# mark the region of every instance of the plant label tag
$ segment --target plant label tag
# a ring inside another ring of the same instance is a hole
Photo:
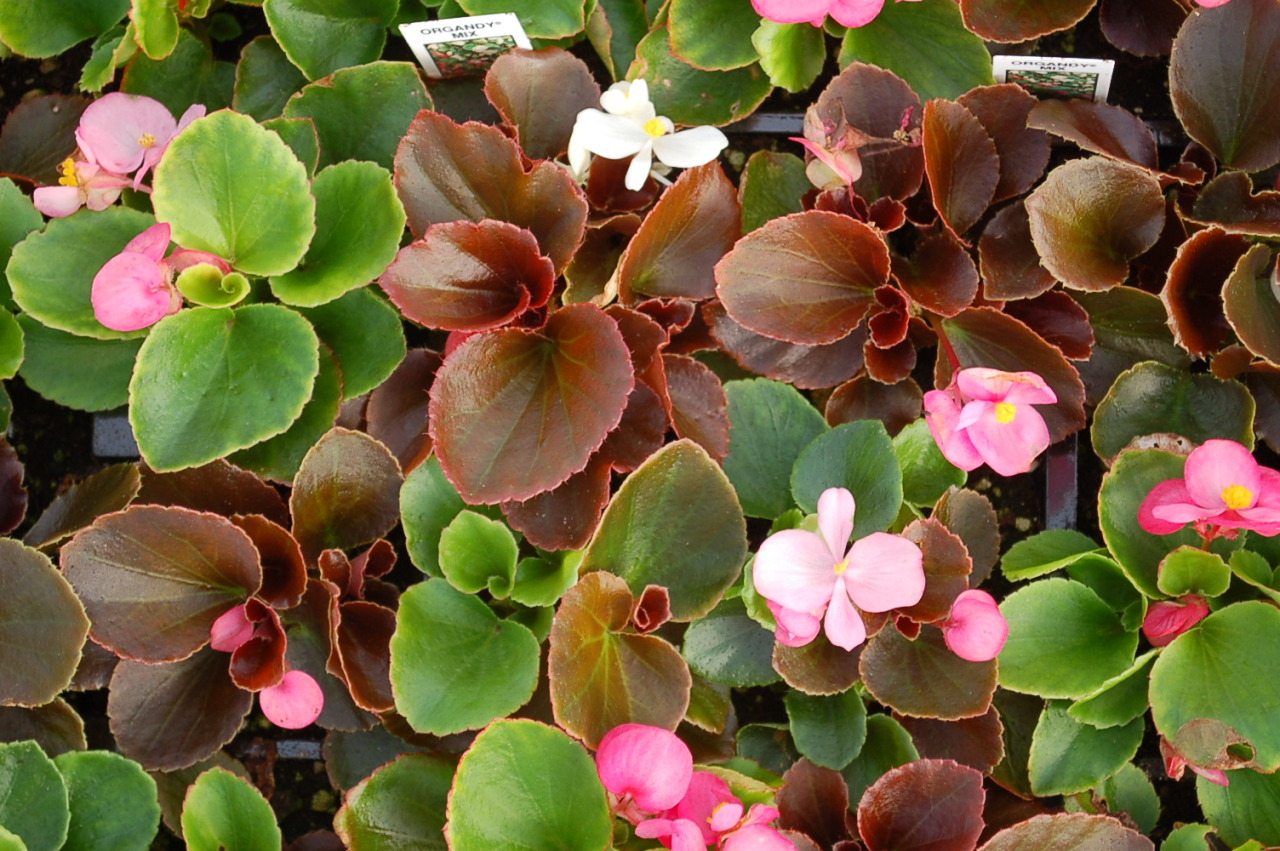
[[[1016,83],[1037,97],[1076,98],[1105,103],[1108,95],[1114,68],[1114,60],[1061,57],[1014,56],[998,55],[993,57],[993,73],[997,83]]]
[[[517,47],[530,49],[532,46],[517,15],[513,13],[493,14],[400,24],[399,29],[428,75],[434,78],[444,78],[483,74],[499,56]]]

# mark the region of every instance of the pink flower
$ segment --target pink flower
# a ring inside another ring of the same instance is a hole
[[[309,674],[299,670],[290,670],[285,672],[280,682],[259,692],[259,703],[264,715],[276,726],[287,729],[298,729],[308,726],[318,718],[323,709],[324,697],[319,685]]]
[[[230,609],[214,621],[211,628],[210,645],[214,650],[231,653],[252,638],[255,628],[254,622],[248,618],[246,604]]]
[[[663,812],[676,806],[687,791],[692,773],[692,756],[687,746],[671,732],[654,726],[638,724],[624,724],[613,729],[601,740],[596,757],[598,774],[603,785],[617,799],[621,814],[634,822],[644,818],[643,814]]]
[[[52,217],[67,217],[84,206],[95,211],[105,210],[118,199],[122,191],[130,182],[128,178],[108,171],[90,162],[68,158],[59,165],[59,185],[36,188],[33,195],[33,203],[40,212]]]
[[[846,546],[854,527],[855,500],[845,488],[829,488],[821,496],[818,503],[818,534],[798,529],[785,530],[769,537],[761,546],[754,561],[753,576],[756,588],[768,601],[778,620],[777,640],[792,647],[806,644],[816,636],[819,619],[832,643],[850,651],[866,639],[866,629],[859,611],[881,612],[918,603],[926,586],[921,552],[916,544],[898,536],[877,532]]]
[[[950,463],[968,472],[985,463],[1000,475],[1009,476],[1028,471],[1037,456],[1049,446],[1050,437],[1043,418],[1031,405],[1056,403],[1056,394],[1041,377],[1032,372],[1011,373],[988,368],[971,368],[958,371],[947,389],[930,391],[923,397],[928,425],[940,450]]]
[[[1143,501],[1138,513],[1139,524],[1147,533],[1163,535],[1175,532],[1192,522],[1203,535],[1215,536],[1218,530],[1248,529],[1266,536],[1280,535],[1280,472],[1259,466],[1249,450],[1234,440],[1210,439],[1189,454],[1182,479],[1170,479],[1157,484]]]
[[[106,327],[119,331],[131,331],[148,327],[168,315],[178,312],[182,305],[182,297],[172,282],[178,272],[192,265],[206,263],[215,266],[225,275],[231,268],[223,259],[205,252],[180,249],[168,258],[163,257],[169,245],[171,229],[167,223],[160,223],[145,230],[127,244],[120,254],[110,260],[99,270],[92,283],[91,301],[96,319]]]
[[[1151,604],[1142,625],[1143,632],[1153,647],[1164,647],[1206,617],[1209,613],[1209,608],[1206,600],[1198,595],[1188,594],[1175,601],[1161,601]]]
[[[1212,8],[1224,5],[1230,0],[1194,0],[1199,6]]]
[[[640,822],[636,827],[636,835],[641,838],[659,839],[665,847],[678,851],[703,851],[709,845],[723,851],[794,851],[794,844],[766,824],[778,818],[779,812],[776,808],[756,803],[746,810],[724,780],[710,772],[698,771],[693,773],[687,792],[679,804],[659,817]]]
[[[997,658],[1005,643],[1009,632],[1008,624],[991,595],[984,591],[972,589],[958,595],[947,618],[941,625],[946,645],[962,659],[973,662],[984,662]]]
[[[149,97],[113,92],[102,97],[89,106],[82,115],[75,136],[88,160],[115,174],[128,174],[136,171],[133,182],[134,189],[139,187],[144,176],[161,158],[171,140],[190,123],[205,114],[205,106],[196,104],[190,107],[177,122],[163,104]]]
[[[880,13],[885,0],[752,0],[752,4],[757,13],[770,20],[779,23],[809,23],[820,27],[828,14],[845,27],[860,27],[872,21]]]

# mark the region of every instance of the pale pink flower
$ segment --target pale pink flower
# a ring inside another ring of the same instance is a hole
[[[82,114],[76,136],[82,151],[89,160],[116,174],[134,173],[133,187],[138,188],[147,172],[160,160],[172,139],[188,125],[206,113],[204,105],[192,105],[177,122],[168,109],[158,101],[145,96],[113,92],[95,101]]]
[[[692,774],[692,756],[687,746],[671,732],[654,726],[639,724],[625,724],[614,728],[601,741],[596,756],[598,774],[603,785],[617,800],[617,808],[623,816],[634,822],[648,814],[663,812],[676,806],[687,791]]]
[[[123,189],[131,183],[127,177],[112,173],[91,162],[68,158],[59,165],[59,185],[39,187],[35,189],[32,200],[36,208],[42,213],[51,217],[67,217],[84,206],[95,211],[101,211],[112,205],[119,197]]]
[[[778,23],[809,23],[820,27],[828,14],[845,27],[861,27],[871,22],[881,11],[885,0],[751,0],[755,11],[763,17]]]
[[[923,398],[927,421],[938,448],[952,465],[969,472],[986,462],[999,475],[1009,476],[1028,471],[1036,458],[1049,446],[1050,438],[1044,419],[1031,405],[1056,403],[1056,394],[1039,375],[1032,372],[1011,373],[989,368],[970,368],[957,371],[947,389],[927,392]]]
[[[214,621],[211,628],[210,645],[214,650],[231,653],[252,638],[255,628],[254,622],[249,619],[245,604],[230,609]]]
[[[1188,594],[1174,601],[1159,601],[1151,604],[1142,625],[1142,631],[1153,647],[1164,647],[1180,635],[1190,629],[1209,614],[1208,603],[1204,598],[1194,594]]]
[[[1266,536],[1280,535],[1280,472],[1260,466],[1246,447],[1232,440],[1211,439],[1190,453],[1186,461],[1183,479],[1170,479],[1157,484],[1143,501],[1138,513],[1139,525],[1150,534],[1171,534],[1191,522],[1203,534],[1213,535],[1219,530],[1248,529]]]
[[[276,726],[287,729],[298,729],[308,726],[316,720],[323,710],[324,698],[322,690],[313,677],[301,670],[290,670],[285,672],[280,682],[259,692],[259,704],[265,716]]]
[[[181,309],[182,297],[173,283],[178,272],[192,265],[203,263],[215,266],[225,275],[231,269],[224,259],[206,252],[180,249],[166,259],[164,255],[169,245],[171,229],[167,223],[160,223],[145,230],[126,245],[120,254],[108,261],[95,276],[91,290],[91,301],[96,319],[104,326],[119,331],[131,331],[148,327]]]
[[[709,772],[695,771],[692,776],[687,793],[677,806],[658,817],[641,822],[636,827],[636,835],[641,838],[659,839],[665,847],[678,851],[703,851],[709,845],[722,851],[736,849],[758,851],[794,851],[794,844],[767,824],[780,817],[777,808],[755,803],[748,811],[723,779]]]
[[[850,651],[866,639],[866,630],[859,610],[879,613],[918,603],[926,586],[919,546],[899,536],[878,532],[847,545],[853,530],[855,499],[844,487],[824,490],[818,501],[818,534],[799,529],[784,530],[767,538],[754,559],[753,576],[755,587],[769,602],[778,620],[778,641],[795,647],[808,643],[816,634],[819,619],[831,643]]]
[[[985,591],[970,588],[958,595],[947,618],[941,625],[946,644],[960,658],[973,662],[984,662],[997,658],[1005,643],[1009,632],[1009,626],[993,597]]]

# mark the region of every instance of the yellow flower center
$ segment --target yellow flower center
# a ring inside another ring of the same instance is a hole
[[[59,179],[59,184],[64,186],[75,187],[80,185],[75,171],[75,163],[73,159],[69,157],[58,166],[58,171],[62,175]]]
[[[1016,415],[1017,409],[1013,403],[1002,402],[996,404],[996,418],[999,423],[1003,424],[1007,424],[1013,421]]]
[[[1249,507],[1253,502],[1254,496],[1250,490],[1240,485],[1230,485],[1222,490],[1222,497],[1228,509],[1237,510]]]
[[[649,120],[645,123],[643,128],[646,133],[653,137],[661,137],[668,133],[665,122],[660,118],[654,118]]]
[[[156,142],[155,136],[149,133],[145,133],[139,138],[138,143],[145,148],[153,147]]]
[[[848,568],[848,558],[834,565],[833,570],[836,575],[842,575]]]

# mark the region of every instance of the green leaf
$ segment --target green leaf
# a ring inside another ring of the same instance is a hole
[[[269,119],[262,122],[263,127],[277,134],[304,166],[309,178],[313,175],[318,164],[320,153],[319,141],[314,122],[308,118],[282,118]]]
[[[443,831],[446,819],[446,805],[456,766],[442,756],[433,754],[406,754],[379,769],[371,776],[350,790],[344,804],[335,817],[335,828],[348,846],[374,851],[447,851]]]
[[[94,316],[90,298],[93,279],[103,265],[122,251],[126,244],[156,221],[150,216],[120,206],[95,213],[52,219],[43,232],[34,233],[15,246],[6,272],[16,302],[26,313],[46,326],[70,333],[106,340],[137,338],[145,335],[146,331],[120,332],[105,328]]]
[[[191,304],[206,307],[231,307],[243,300],[249,293],[251,288],[248,279],[239,273],[233,272],[224,275],[218,267],[208,263],[199,263],[183,270],[176,279],[175,285],[184,298]]]
[[[861,538],[874,532],[887,530],[896,519],[903,500],[902,475],[892,443],[883,424],[878,421],[860,421],[843,424],[817,437],[800,454],[791,473],[791,490],[797,504],[808,513],[816,512],[818,500],[824,490],[833,487],[846,487],[855,497],[854,539]]]
[[[189,31],[181,28],[176,48],[164,60],[154,60],[144,55],[137,55],[130,61],[121,83],[121,91],[148,96],[160,101],[176,116],[180,116],[193,104],[202,104],[210,112],[229,106],[233,98],[235,67],[231,62],[215,61],[209,48]]]
[[[759,58],[752,44],[752,35],[760,22],[760,17],[749,5],[733,0],[672,0],[668,7],[668,22],[673,55],[694,67],[705,70],[730,70],[752,64]]]
[[[916,506],[932,506],[951,487],[963,487],[967,480],[967,473],[951,464],[940,452],[925,419],[919,419],[907,425],[891,440],[902,472],[904,500]]]
[[[1172,741],[1185,723],[1200,718],[1214,719],[1228,726],[1251,743],[1260,771],[1273,771],[1280,766],[1280,730],[1274,723],[1273,707],[1280,704],[1280,682],[1272,675],[1280,661],[1280,611],[1265,602],[1249,601],[1228,606],[1205,619],[1164,648],[1151,673],[1150,698],[1155,728]]]
[[[1221,556],[1192,546],[1182,546],[1170,553],[1161,563],[1158,573],[1158,587],[1165,594],[1178,598],[1185,594],[1195,594],[1206,597],[1216,597],[1226,592],[1231,580],[1231,571]]]
[[[1069,566],[1087,554],[1097,552],[1101,549],[1091,538],[1075,530],[1062,529],[1045,531],[1013,544],[1001,559],[1001,570],[1010,581],[1017,581],[1033,578]]]
[[[1148,678],[1158,652],[1153,649],[1138,657],[1129,669],[1109,679],[1089,695],[1073,703],[1067,710],[1072,718],[1096,728],[1103,729],[1126,724],[1145,713],[1148,705]]]
[[[12,378],[18,371],[24,359],[24,332],[17,318],[11,313],[6,310],[0,309],[0,379]]]
[[[532,633],[521,624],[500,620],[481,600],[456,590],[443,580],[428,580],[412,587],[401,596],[396,629],[390,643],[392,684],[397,709],[416,731],[443,735],[481,727],[520,708],[532,696],[539,670],[539,643]]]
[[[298,311],[312,324],[321,341],[333,351],[341,367],[344,398],[352,398],[365,394],[385,381],[406,356],[405,334],[399,315],[391,305],[368,288],[361,288],[347,293],[334,301],[312,308],[302,308]]]
[[[27,846],[22,841],[20,837],[0,825],[0,851],[27,851]]]
[[[867,737],[867,719],[866,708],[855,689],[840,694],[827,696],[808,695],[797,691],[790,691],[786,696],[785,701],[792,737],[799,752],[814,764],[839,771],[847,767],[860,752]]]
[[[16,53],[27,57],[42,58],[58,54],[84,40],[97,36],[119,22],[129,9],[129,0],[51,0],[41,3],[31,4],[20,2],[0,4],[0,40]]]
[[[391,170],[398,143],[419,111],[432,108],[433,103],[414,65],[410,63],[380,61],[339,70],[330,77],[305,87],[284,106],[283,115],[289,118],[309,118],[314,122],[321,146],[320,167],[350,159],[370,161]]]
[[[1143,362],[1120,375],[1096,410],[1091,435],[1094,449],[1103,460],[1111,460],[1136,437],[1161,433],[1174,433],[1199,444],[1210,438],[1230,439],[1252,448],[1255,404],[1248,390],[1238,380],[1222,381],[1209,374],[1197,375],[1157,362]]]
[[[1078,698],[1087,696],[1111,678],[1129,669],[1137,644],[1137,636],[1125,630],[1117,614],[1090,589],[1081,583],[1059,578],[1051,578],[1030,584],[1008,596],[1000,607],[1010,627],[1008,639],[999,657],[1000,684],[1010,690],[1053,698]]]
[[[78,86],[83,91],[97,93],[114,80],[119,63],[125,61],[137,51],[136,41],[126,38],[127,29],[125,25],[118,24],[97,37],[94,42],[91,55],[83,67]]]
[[[0,823],[21,840],[29,851],[58,851],[66,838],[70,819],[67,788],[54,764],[33,740],[15,743],[0,743]]]
[[[993,84],[991,57],[981,38],[966,28],[958,5],[950,0],[924,0],[913,4],[887,3],[873,21],[865,26],[850,28],[844,37],[839,57],[841,69],[857,61],[888,69],[900,76],[919,96],[922,102],[934,98],[953,99],[978,86]]]
[[[849,788],[849,801],[858,801],[869,787],[889,770],[920,758],[910,734],[897,720],[886,714],[875,714],[866,718],[866,738],[859,755],[840,772]]]
[[[117,754],[105,751],[65,752],[53,760],[67,787],[70,810],[70,820],[67,838],[61,851],[98,851],[109,848],[113,851],[147,851],[158,831],[161,813],[157,800],[156,782],[136,763]]]
[[[345,67],[364,64],[378,59],[385,45],[387,28],[394,18],[398,8],[398,0],[338,0],[334,2],[318,2],[314,0],[267,0],[262,5],[272,33],[290,60],[311,80],[317,80]]]
[[[803,211],[802,197],[813,187],[806,174],[804,161],[796,155],[769,151],[757,151],[748,160],[741,178],[739,194],[742,211],[742,230],[745,235],[773,219]]]
[[[18,320],[24,331],[25,357],[18,373],[29,387],[46,398],[68,407],[86,411],[102,411],[124,406],[128,401],[128,385],[142,340],[100,340],[68,333],[45,326],[27,314],[20,314]],[[78,364],[77,369],[66,369],[69,363]]]
[[[131,20],[135,29],[135,37],[139,46],[149,58],[159,60],[165,58],[175,49],[179,35],[179,29],[176,0],[132,0]]]
[[[1203,851],[1210,846],[1206,837],[1213,833],[1213,829],[1207,825],[1201,824],[1186,824],[1174,829],[1160,846],[1160,851]]]
[[[780,676],[772,667],[772,653],[775,641],[773,633],[748,616],[740,599],[726,599],[706,616],[693,622],[685,633],[682,654],[694,672],[710,680],[736,687],[746,687],[766,685],[779,681]]]
[[[224,258],[237,270],[252,275],[277,275],[295,268],[305,253],[315,231],[316,201],[308,190],[305,167],[277,135],[263,128],[248,117],[223,110],[196,121],[174,140],[155,171],[153,199],[157,218],[172,225],[174,241],[187,248],[207,251]]]
[[[458,4],[471,16],[515,11],[526,33],[532,39],[555,39],[576,35],[584,30],[586,0],[543,0],[530,4],[513,4],[508,0],[458,0]]]
[[[624,579],[634,594],[640,594],[648,584],[661,585],[669,589],[672,617],[677,620],[693,620],[710,612],[739,574],[747,552],[745,521],[729,480],[707,453],[689,440],[679,440],[653,454],[631,474],[613,496],[584,555],[581,571],[605,570]]]
[[[469,510],[462,510],[442,531],[439,547],[440,562],[445,578],[458,590],[472,595],[486,589],[496,598],[504,598],[510,594],[517,568],[518,548],[515,537],[506,524],[498,520],[493,520]]]
[[[192,308],[166,318],[156,325],[140,350],[130,389],[130,420],[142,455],[155,471],[169,471],[200,465],[283,432],[298,418],[312,393],[319,368],[319,342],[309,323],[291,310],[277,305],[256,304],[233,309]]]
[[[521,559],[517,566],[511,596],[513,600],[525,606],[538,607],[554,605],[577,581],[580,553],[571,552],[549,557],[551,560],[533,557]]]
[[[1103,782],[1096,790],[1096,794],[1106,802],[1109,814],[1124,812],[1130,816],[1142,833],[1149,834],[1155,829],[1161,808],[1154,786],[1144,771],[1132,763],[1127,763],[1116,773]]]
[[[770,80],[757,63],[728,71],[710,71],[700,70],[681,60],[672,52],[667,26],[653,28],[637,47],[636,58],[627,74],[629,78],[643,77],[657,98],[655,102],[659,112],[678,124],[697,125],[709,124],[720,125],[745,117],[756,109],[773,88]]]
[[[782,87],[793,93],[802,91],[810,87],[820,74],[826,58],[826,48],[822,30],[807,23],[781,24],[765,19],[751,36],[752,43],[759,55],[760,64],[774,86]]]
[[[349,291],[369,283],[382,273],[395,257],[405,228],[405,212],[397,196],[388,171],[374,163],[347,161],[328,167],[317,174],[311,186],[316,200],[316,230],[311,245],[297,269],[271,278],[271,290],[283,303],[310,307],[330,302]]]
[[[221,851],[234,848],[238,851],[278,851],[282,843],[281,833],[270,805],[257,789],[247,781],[224,769],[215,767],[201,774],[188,790],[183,806],[181,818],[182,835],[189,851]]]
[[[39,230],[44,224],[43,216],[38,212],[29,198],[9,178],[0,178],[0,287],[0,303],[7,307],[13,307],[11,292],[4,270],[10,259],[13,247],[33,232]]]
[[[1218,832],[1219,838],[1231,847],[1238,848],[1243,846],[1250,851],[1258,847],[1243,845],[1253,839],[1271,847],[1280,843],[1280,775],[1258,773],[1248,769],[1227,771],[1228,787],[1218,786],[1201,777],[1196,778],[1197,793],[1205,818]]]
[[[1040,796],[1071,794],[1093,788],[1118,771],[1135,755],[1143,737],[1143,719],[1137,718],[1123,726],[1101,730],[1079,722],[1070,716],[1064,703],[1054,702],[1044,709],[1033,736],[1028,766],[1033,794]]]
[[[729,452],[723,463],[724,470],[737,493],[745,514],[753,517],[774,518],[793,506],[790,488],[791,469],[802,450],[828,429],[821,413],[790,385],[765,379],[731,381],[724,385],[731,428]]]
[[[751,760],[755,762],[764,770],[780,776],[801,758],[791,739],[788,726],[784,724],[758,723],[744,725],[738,731],[736,738],[738,758]]]
[[[401,489],[400,498],[401,513],[407,548],[411,560],[418,569],[431,576],[442,576],[443,572],[439,562],[439,544],[442,532],[466,506],[456,490],[443,475],[437,458],[433,455],[408,475]]]
[[[306,77],[289,60],[277,42],[269,36],[259,36],[245,46],[236,67],[233,108],[259,121],[280,117],[289,99],[307,83]]]
[[[451,851],[490,851],[499,847],[508,851],[601,851],[611,845],[612,823],[604,789],[598,779],[594,762],[582,747],[557,729],[529,720],[505,720],[496,722],[480,734],[460,762],[449,802],[449,822],[444,833]]]
[[[1249,550],[1240,550],[1231,554],[1229,565],[1232,573],[1276,602],[1280,603],[1280,589],[1276,588],[1274,573],[1271,565],[1266,558]]]

